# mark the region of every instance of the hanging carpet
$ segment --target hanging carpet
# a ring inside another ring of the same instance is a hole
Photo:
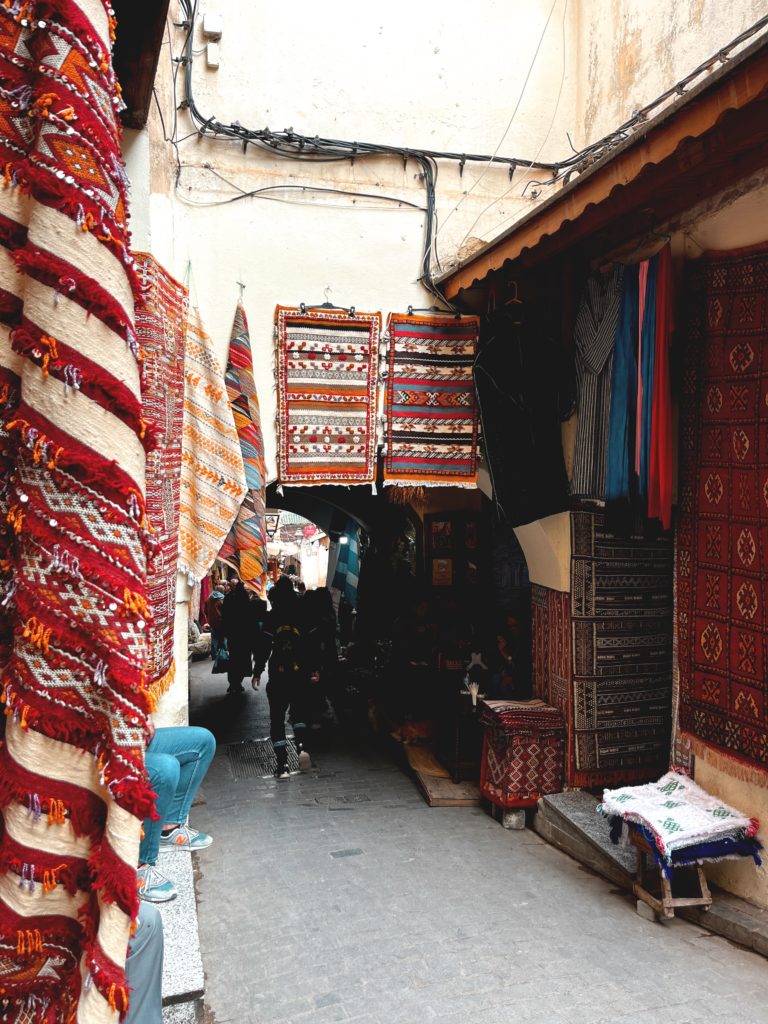
[[[144,418],[153,425],[155,446],[148,456],[146,466],[146,509],[156,544],[155,556],[147,569],[147,594],[152,615],[148,631],[148,679],[155,697],[167,690],[173,681],[175,669],[173,653],[179,535],[179,516],[184,398],[184,355],[188,307],[187,289],[172,278],[150,254],[134,253],[141,291],[135,310],[135,332],[143,354],[141,391]]]
[[[114,23],[105,3],[57,2],[0,7],[0,153],[5,179],[0,191],[0,401],[4,409],[2,447],[6,476],[0,506],[4,515],[2,605],[5,630],[2,677],[8,724],[0,756],[0,804],[5,822],[0,847],[0,947],[3,1019],[10,1022],[115,1024],[130,1002],[123,968],[131,923],[138,909],[135,875],[142,819],[152,813],[153,797],[143,765],[150,697],[146,691],[148,604],[145,568],[154,543],[148,528],[145,498],[145,456],[153,432],[142,414],[138,347],[133,329],[134,301],[139,294],[126,225],[127,178],[120,160],[119,96],[109,56]]]
[[[375,460],[377,419],[376,406],[378,379],[381,314],[348,313],[322,309],[302,311],[298,309],[278,306],[276,310],[278,423],[278,477],[280,485],[329,483],[340,484],[375,483]]]
[[[667,536],[654,540],[613,535],[605,526],[603,513],[577,512],[571,513],[572,549],[571,608],[572,622],[573,763],[568,780],[570,784],[587,787],[619,781],[638,781],[657,777],[668,763],[672,686],[672,542]]]
[[[184,402],[179,539],[179,568],[188,575],[190,582],[202,580],[211,568],[234,523],[247,489],[242,452],[222,369],[216,357],[212,341],[204,330],[198,313],[193,310],[189,316],[184,367]]]
[[[767,357],[768,245],[722,253],[709,253],[687,267],[686,296],[687,332],[681,422],[681,480],[677,574],[681,725],[696,754],[732,776],[768,786],[768,731],[766,627],[766,529],[768,525],[768,374]]]
[[[428,486],[454,486],[472,488],[477,486],[478,450],[478,420],[472,371],[477,345],[479,318],[390,314],[388,325],[389,347],[385,410],[386,429],[384,483],[413,489]]]
[[[259,403],[255,385],[249,332],[243,304],[238,302],[230,340],[229,359],[225,381],[239,439],[247,489],[235,521],[219,553],[219,557],[236,571],[248,588],[260,594],[266,580],[265,470],[264,449]]]

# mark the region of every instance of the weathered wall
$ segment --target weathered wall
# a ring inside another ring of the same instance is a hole
[[[579,14],[576,44],[578,48],[578,77],[576,146],[580,147],[597,140],[627,120],[632,113],[656,98],[768,12],[768,2],[763,0],[672,0],[662,3],[645,0],[579,0]]]

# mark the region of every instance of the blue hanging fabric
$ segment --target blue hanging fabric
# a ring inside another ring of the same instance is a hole
[[[336,570],[332,584],[353,608],[357,608],[357,590],[359,571],[359,549],[357,524],[351,517],[347,517],[345,532],[347,543],[340,546],[339,555]]]
[[[658,254],[648,261],[645,303],[642,329],[641,362],[643,387],[642,404],[639,491],[640,496],[647,497],[648,489],[651,442],[654,377],[656,322],[656,290]]]
[[[634,443],[637,402],[637,356],[639,337],[639,266],[627,266],[624,276],[615,340],[611,384],[611,403],[609,421],[606,487],[606,500],[629,499],[630,468],[634,463],[635,447]]]

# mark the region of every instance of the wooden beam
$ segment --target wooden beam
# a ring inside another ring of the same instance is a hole
[[[123,100],[127,106],[120,116],[124,127],[139,129],[144,127],[148,119],[160,51],[165,33],[170,0],[113,0],[113,7],[117,21],[116,36],[113,54],[113,65],[123,92]]]

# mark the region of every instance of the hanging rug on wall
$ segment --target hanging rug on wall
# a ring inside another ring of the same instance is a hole
[[[385,408],[386,430],[384,476],[385,484],[413,490],[433,485],[476,488],[478,472],[478,416],[472,370],[477,348],[479,317],[419,316],[392,313],[388,322],[389,343]]]
[[[766,457],[768,430],[768,377],[766,333],[768,319],[768,246],[706,254],[687,268],[686,295],[687,336],[681,407],[680,489],[677,567],[677,611],[681,727],[695,754],[734,777],[768,787],[767,617],[765,608],[766,532],[768,525],[768,464]]]
[[[222,369],[216,357],[212,340],[205,331],[198,313],[194,310],[190,313],[185,350],[184,379],[184,402],[179,539],[179,567],[187,573],[191,583],[204,577],[212,566],[233,525],[247,490],[242,452]]]
[[[265,470],[264,447],[259,403],[254,380],[252,354],[247,320],[242,302],[238,302],[231,335],[228,365],[225,380],[240,444],[247,488],[234,524],[221,549],[219,557],[238,572],[239,577],[250,590],[260,593],[266,579]]]
[[[184,404],[184,363],[188,308],[188,292],[149,253],[134,253],[142,295],[135,308],[135,330],[144,358],[141,389],[144,418],[153,423],[156,445],[146,458],[146,510],[157,543],[156,556],[147,568],[147,592],[152,615],[148,630],[148,680],[156,695],[168,689],[174,679],[173,632],[175,616],[179,529],[180,484]]]
[[[381,323],[381,313],[357,313],[353,316],[342,311],[308,310],[278,306],[275,313],[277,336],[278,455],[278,477],[280,485],[329,483],[344,484],[375,483],[376,411]]]

